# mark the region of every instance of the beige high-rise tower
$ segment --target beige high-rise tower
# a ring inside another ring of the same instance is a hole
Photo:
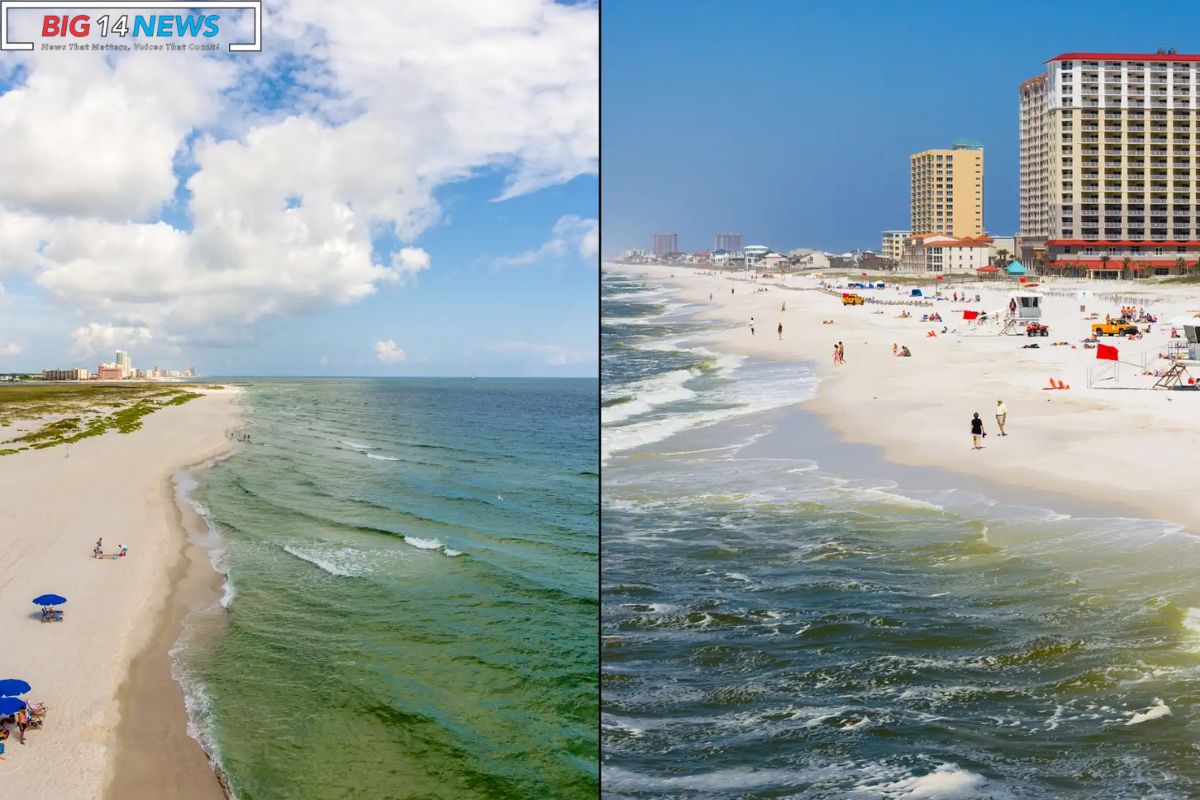
[[[939,233],[961,238],[982,236],[984,232],[983,207],[983,147],[975,143],[959,142],[951,149],[938,149],[922,151],[911,156],[912,183],[911,198],[911,229],[914,234]]]
[[[1043,241],[1044,267],[1052,274],[1111,278],[1194,273],[1200,257],[1200,140],[1197,110],[1200,106],[1200,55],[1187,55],[1164,49],[1154,53],[1065,53],[1048,60],[1045,72],[1020,84],[1021,178],[1021,237]]]

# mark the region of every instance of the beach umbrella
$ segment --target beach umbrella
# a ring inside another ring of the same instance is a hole
[[[27,705],[25,701],[15,697],[0,697],[0,716],[7,716],[15,713],[27,707]]]
[[[67,600],[67,598],[54,594],[45,594],[35,598],[32,602],[35,604],[43,606],[52,606],[64,604]]]
[[[22,680],[16,679],[4,679],[0,681],[0,697],[14,696],[26,693],[31,690],[31,685]]]

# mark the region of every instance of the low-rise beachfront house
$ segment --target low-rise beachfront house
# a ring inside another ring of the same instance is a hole
[[[1155,242],[1133,241],[1051,240],[1046,245],[1045,273],[1050,275],[1099,279],[1134,279],[1158,276],[1192,275],[1200,272],[1200,241],[1185,241],[1167,240]]]
[[[958,238],[941,234],[919,234],[906,239],[901,266],[903,270],[916,274],[976,274],[981,267],[987,266],[992,254],[992,238],[984,236]]]
[[[827,270],[831,268],[830,257],[826,253],[809,248],[795,248],[788,253],[790,263],[795,270]]]
[[[759,260],[758,265],[761,269],[776,270],[785,267],[790,263],[787,257],[775,252],[770,252],[765,255]]]
[[[717,249],[712,252],[711,257],[711,261],[714,265],[723,266],[728,265],[731,255],[730,251],[722,249]]]
[[[756,266],[761,259],[771,252],[770,248],[762,245],[750,245],[743,248],[743,252],[745,260],[745,264],[750,267]]]

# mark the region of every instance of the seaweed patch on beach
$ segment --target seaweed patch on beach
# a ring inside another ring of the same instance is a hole
[[[42,385],[6,387],[0,391],[0,427],[10,427],[22,422],[19,435],[0,441],[0,456],[11,455],[30,449],[41,449],[75,442],[115,430],[119,433],[131,433],[141,428],[142,418],[166,406],[181,405],[203,395],[184,388],[147,384],[137,384],[132,386]]]

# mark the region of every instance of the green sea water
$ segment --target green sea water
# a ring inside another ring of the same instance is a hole
[[[190,494],[223,543],[216,562],[227,575],[227,618],[218,634],[183,642],[175,655],[197,737],[208,748],[240,800],[271,798],[594,798],[598,793],[597,608],[598,539],[597,386],[594,380],[428,380],[251,381],[244,396],[250,438],[235,455],[193,475],[199,484]]]

